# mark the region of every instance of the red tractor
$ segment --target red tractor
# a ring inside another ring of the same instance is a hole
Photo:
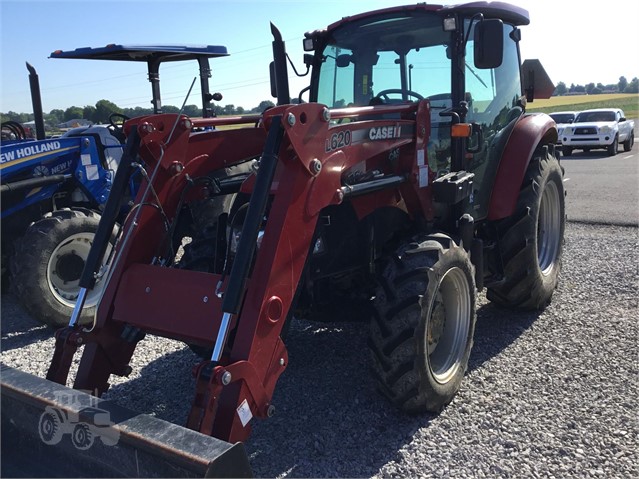
[[[290,104],[283,41],[275,28],[272,86],[279,105],[256,117],[198,119],[167,113],[127,121],[127,144],[123,161],[143,166],[146,178],[118,241],[107,284],[91,330],[78,326],[75,312],[68,327],[59,330],[48,379],[64,384],[78,344],[85,345],[74,387],[104,393],[111,374],[126,375],[137,344],[147,333],[182,340],[206,357],[194,370],[197,383],[187,427],[232,443],[248,439],[252,417],[266,418],[273,413],[272,395],[277,381],[287,365],[286,332],[292,319],[356,300],[371,305],[369,354],[379,390],[399,408],[411,413],[440,411],[455,397],[465,373],[473,343],[477,291],[486,288],[489,300],[511,309],[543,309],[551,300],[560,272],[565,219],[563,173],[555,147],[558,130],[549,115],[525,113],[526,101],[549,96],[554,88],[538,61],[519,63],[520,26],[530,23],[527,11],[504,3],[478,2],[455,6],[419,5],[390,8],[349,17],[305,36],[305,61],[311,72],[307,103]],[[126,168],[119,169],[81,284],[90,290],[100,260],[112,230],[111,212],[118,210],[116,190],[126,184]],[[202,226],[180,257],[185,222]],[[250,173],[232,174],[228,171],[260,158]],[[223,130],[216,126],[252,121],[251,127]]]

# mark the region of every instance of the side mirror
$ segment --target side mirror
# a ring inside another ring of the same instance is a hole
[[[350,65],[352,60],[352,55],[348,54],[342,54],[337,56],[336,61],[336,65],[339,69],[340,68],[346,67]]]
[[[531,102],[535,99],[547,99],[551,97],[555,89],[555,85],[550,78],[541,63],[538,59],[526,59],[521,66],[521,73],[525,95],[528,102]]]
[[[475,25],[474,34],[474,63],[476,68],[481,69],[490,69],[499,67],[502,63],[503,57],[503,22],[499,19],[487,19],[481,21]]]

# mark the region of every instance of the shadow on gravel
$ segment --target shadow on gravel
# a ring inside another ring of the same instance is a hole
[[[3,294],[1,299],[2,303],[1,331],[0,350],[7,351],[23,347],[29,344],[54,337],[55,330],[50,327],[32,319],[22,311],[13,298],[8,294]]]
[[[538,311],[527,312],[510,310],[496,306],[491,302],[477,309],[477,319],[474,336],[474,343],[469,362],[468,371],[476,370],[484,363],[497,355],[509,346],[528,329],[538,319],[542,312]]]
[[[266,420],[252,419],[253,431],[246,445],[254,475],[258,477],[371,477],[384,465],[396,458],[400,449],[411,441],[419,429],[428,426],[432,416],[427,415],[411,417],[398,413],[385,399],[378,395],[368,370],[367,323],[324,323],[305,321],[294,321],[289,334],[288,348],[290,364],[279,380],[273,399],[276,410],[275,416]],[[139,412],[150,414],[177,424],[185,424],[194,392],[194,381],[191,374],[192,368],[200,359],[186,347],[181,350],[165,355],[143,366],[139,377],[112,386],[104,398]]]
[[[276,410],[275,416],[265,421],[253,419],[253,431],[246,445],[255,477],[372,477],[384,466],[396,460],[401,461],[401,449],[412,442],[416,435],[429,433],[427,429],[432,421],[446,421],[447,409],[438,416],[429,415],[409,416],[398,411],[377,392],[368,368],[367,323],[358,322],[340,323],[330,322],[294,321],[288,339],[289,365],[279,380],[273,399]],[[190,368],[200,360],[186,347],[151,362],[142,368],[140,377],[112,387],[107,398],[137,411],[151,414],[178,424],[185,424],[195,387]],[[538,314],[516,313],[489,305],[479,308],[474,347],[469,368],[475,369],[510,345],[534,322]]]
[[[193,396],[195,384],[191,372],[193,366],[200,361],[186,346],[181,350],[166,354],[142,367],[140,371],[140,376],[122,383],[112,385],[103,398],[111,400],[122,406],[132,409],[137,412],[149,414],[176,424],[185,424]],[[134,355],[133,359],[139,358],[139,349]]]

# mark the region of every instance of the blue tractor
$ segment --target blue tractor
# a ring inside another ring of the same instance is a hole
[[[45,133],[38,77],[34,68],[27,63],[35,119],[36,139],[30,138],[19,123],[9,121],[2,124],[2,141],[0,146],[1,235],[3,291],[8,283],[18,299],[33,318],[55,327],[66,325],[73,311],[79,291],[79,281],[105,204],[123,151],[124,141],[122,126],[125,116],[115,113],[109,119],[109,124],[77,127],[56,138],[46,138]],[[70,51],[54,51],[50,58],[62,58],[145,62],[148,67],[148,77],[152,87],[152,101],[154,114],[162,113],[159,67],[162,62],[197,60],[199,68],[203,118],[215,116],[211,100],[219,101],[223,97],[218,93],[210,94],[209,81],[211,74],[209,59],[229,55],[225,46],[139,46],[109,45],[101,48],[81,48]],[[86,299],[79,322],[88,323],[92,320],[106,281],[101,281],[106,269],[106,265],[96,279],[96,286]],[[140,175],[133,175],[128,194],[121,202],[120,221],[124,219],[135,196]],[[116,240],[117,226],[113,233],[112,242]],[[108,248],[105,257],[105,266],[108,262]]]

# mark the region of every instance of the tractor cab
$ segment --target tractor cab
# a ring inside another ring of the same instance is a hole
[[[314,53],[306,56],[306,63],[312,66],[309,93],[310,101],[324,104],[331,108],[360,107],[429,101],[430,133],[428,137],[428,166],[439,178],[454,171],[468,171],[474,174],[474,184],[483,186],[472,193],[468,211],[476,220],[486,217],[494,178],[504,148],[516,122],[524,113],[526,102],[524,94],[535,90],[523,86],[520,64],[519,41],[521,37],[519,26],[529,24],[528,12],[515,6],[505,4],[489,8],[483,3],[454,6],[443,6],[422,4],[385,9],[342,19],[323,30],[306,33],[303,48]],[[451,130],[454,124],[467,124],[461,136]],[[547,92],[537,88],[535,97]]]

